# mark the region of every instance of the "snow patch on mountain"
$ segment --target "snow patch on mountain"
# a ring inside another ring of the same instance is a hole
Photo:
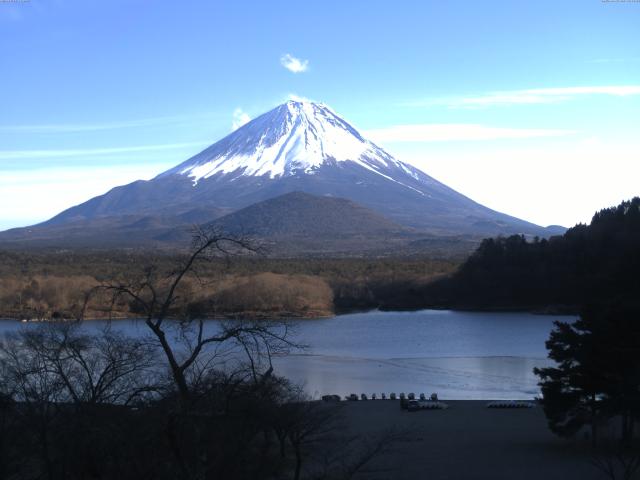
[[[421,177],[416,169],[397,160],[383,150],[364,138],[349,124],[324,104],[292,100],[266,113],[246,124],[215,144],[183,163],[160,175],[164,176],[177,174],[190,177],[195,185],[201,180],[219,174],[239,176],[267,176],[271,178],[302,174],[313,174],[323,165],[335,162],[353,162],[375,173],[402,184],[392,178],[392,170],[399,169],[417,180]]]

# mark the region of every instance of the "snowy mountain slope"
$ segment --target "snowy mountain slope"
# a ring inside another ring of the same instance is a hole
[[[372,172],[393,180],[384,170],[395,168],[403,170],[415,178],[419,177],[419,172],[412,167],[397,160],[375,145],[365,139],[350,125],[325,105],[308,102],[290,101],[260,116],[189,160],[162,174],[160,178],[176,174],[186,175],[196,183],[219,173],[237,176],[267,176],[271,179],[299,174],[313,175],[323,165],[329,162],[352,162]]]

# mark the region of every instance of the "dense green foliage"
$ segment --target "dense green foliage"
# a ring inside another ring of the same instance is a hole
[[[603,210],[595,214],[590,225],[578,225],[570,229],[562,236],[529,241],[522,236],[484,240],[478,249],[461,267],[455,275],[428,288],[426,294],[430,303],[451,306],[477,308],[544,309],[549,307],[577,312],[581,306],[599,299],[608,301],[640,295],[640,198],[636,197],[615,207]]]

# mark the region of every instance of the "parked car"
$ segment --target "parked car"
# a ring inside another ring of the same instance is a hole
[[[424,400],[407,400],[407,411],[428,410],[443,410],[448,408],[448,405],[443,402],[439,401]]]
[[[324,401],[327,402],[339,402],[341,399],[339,395],[324,395],[320,398]]]

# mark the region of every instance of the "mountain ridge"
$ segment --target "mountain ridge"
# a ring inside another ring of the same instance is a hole
[[[407,163],[400,161],[361,135],[356,129],[325,105],[311,102],[290,101],[263,114],[192,157],[148,181],[140,180],[118,187],[64,211],[45,222],[27,229],[31,232],[49,229],[50,236],[61,235],[66,226],[91,225],[96,223],[110,224],[112,228],[123,228],[122,218],[163,217],[161,223],[167,227],[184,225],[186,217],[203,224],[258,203],[294,192],[302,192],[320,197],[343,198],[374,212],[404,228],[413,229],[432,236],[465,236],[482,237],[513,233],[546,237],[564,230],[556,228],[545,228],[488,208],[454,190]],[[146,239],[144,221],[137,236]],[[146,223],[157,225],[157,219]],[[8,235],[0,233],[0,241]]]

